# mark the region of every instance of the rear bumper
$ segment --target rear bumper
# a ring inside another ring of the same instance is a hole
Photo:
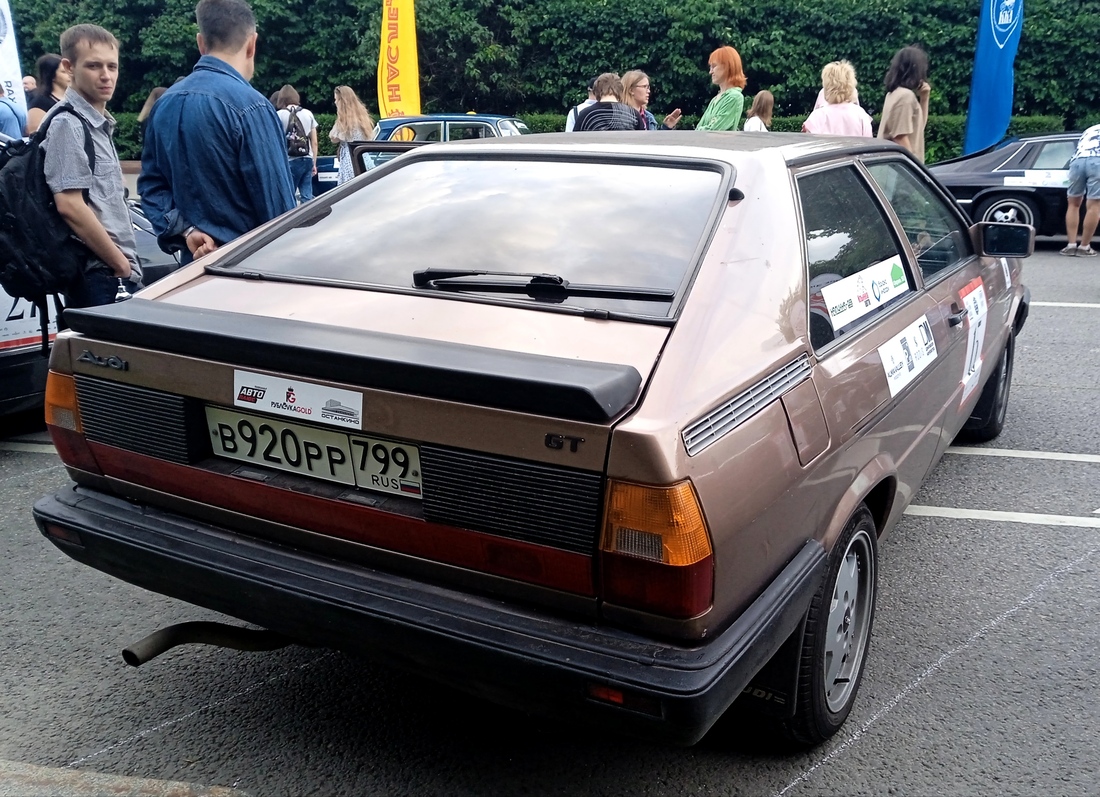
[[[41,531],[66,554],[83,563],[134,584],[274,630],[306,643],[365,654],[499,702],[548,716],[600,720],[610,727],[682,744],[692,744],[703,735],[798,626],[823,576],[826,555],[820,544],[809,540],[782,572],[729,628],[702,646],[685,647],[473,595],[243,537],[185,517],[141,506],[89,489],[72,487],[37,502],[33,513]],[[607,687],[624,693],[630,709],[592,699],[591,688]],[[80,545],[60,540],[46,530],[51,523],[79,536]]]

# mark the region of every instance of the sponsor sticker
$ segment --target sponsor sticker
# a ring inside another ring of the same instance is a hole
[[[234,405],[251,409],[320,423],[343,428],[362,429],[362,395],[355,392],[264,374],[234,370]]]
[[[820,288],[822,298],[834,331],[853,323],[890,300],[909,292],[910,288],[900,256],[894,256],[849,276],[830,283]]]
[[[922,316],[919,320],[908,327],[901,333],[885,343],[878,350],[892,398],[899,393],[936,359],[937,351],[931,328],[926,316]]]
[[[1021,176],[1005,176],[1003,180],[1004,186],[1023,187],[1068,188],[1068,170],[1024,170]]]
[[[982,280],[979,276],[966,285],[960,292],[960,298],[967,312],[968,331],[967,336],[967,349],[962,379],[962,394],[961,401],[965,401],[977,387],[981,371],[982,361],[982,350],[985,333],[988,307]]]
[[[998,259],[1004,275],[1006,288],[1010,289],[1012,286],[1010,268],[1007,259],[1003,257]]]

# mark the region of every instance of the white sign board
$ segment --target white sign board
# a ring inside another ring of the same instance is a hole
[[[30,301],[12,298],[0,288],[0,355],[30,346],[41,346],[40,318],[36,307]],[[52,312],[49,327],[51,339],[56,333],[56,321]]]
[[[8,0],[0,0],[0,84],[6,96],[26,112],[26,102],[22,84],[22,74],[18,54],[14,25]]]

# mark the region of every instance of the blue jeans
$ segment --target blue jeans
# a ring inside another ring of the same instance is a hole
[[[305,202],[313,199],[313,188],[312,181],[313,159],[309,156],[292,158],[289,160],[293,185],[300,195],[300,202]]]
[[[118,278],[110,272],[96,270],[85,273],[82,278],[76,280],[65,294],[66,306],[74,308],[92,307],[114,303],[118,285]],[[127,280],[126,287],[132,292],[137,288]]]

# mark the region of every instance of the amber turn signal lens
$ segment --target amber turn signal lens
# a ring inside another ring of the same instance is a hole
[[[601,544],[602,551],[674,566],[692,565],[711,555],[712,549],[707,528],[696,496],[690,482],[686,481],[667,487],[655,487],[612,481],[609,487],[606,516]]]
[[[46,387],[45,402],[45,420],[48,425],[83,434],[75,387],[75,381],[73,376],[59,373],[51,370],[48,375]]]

